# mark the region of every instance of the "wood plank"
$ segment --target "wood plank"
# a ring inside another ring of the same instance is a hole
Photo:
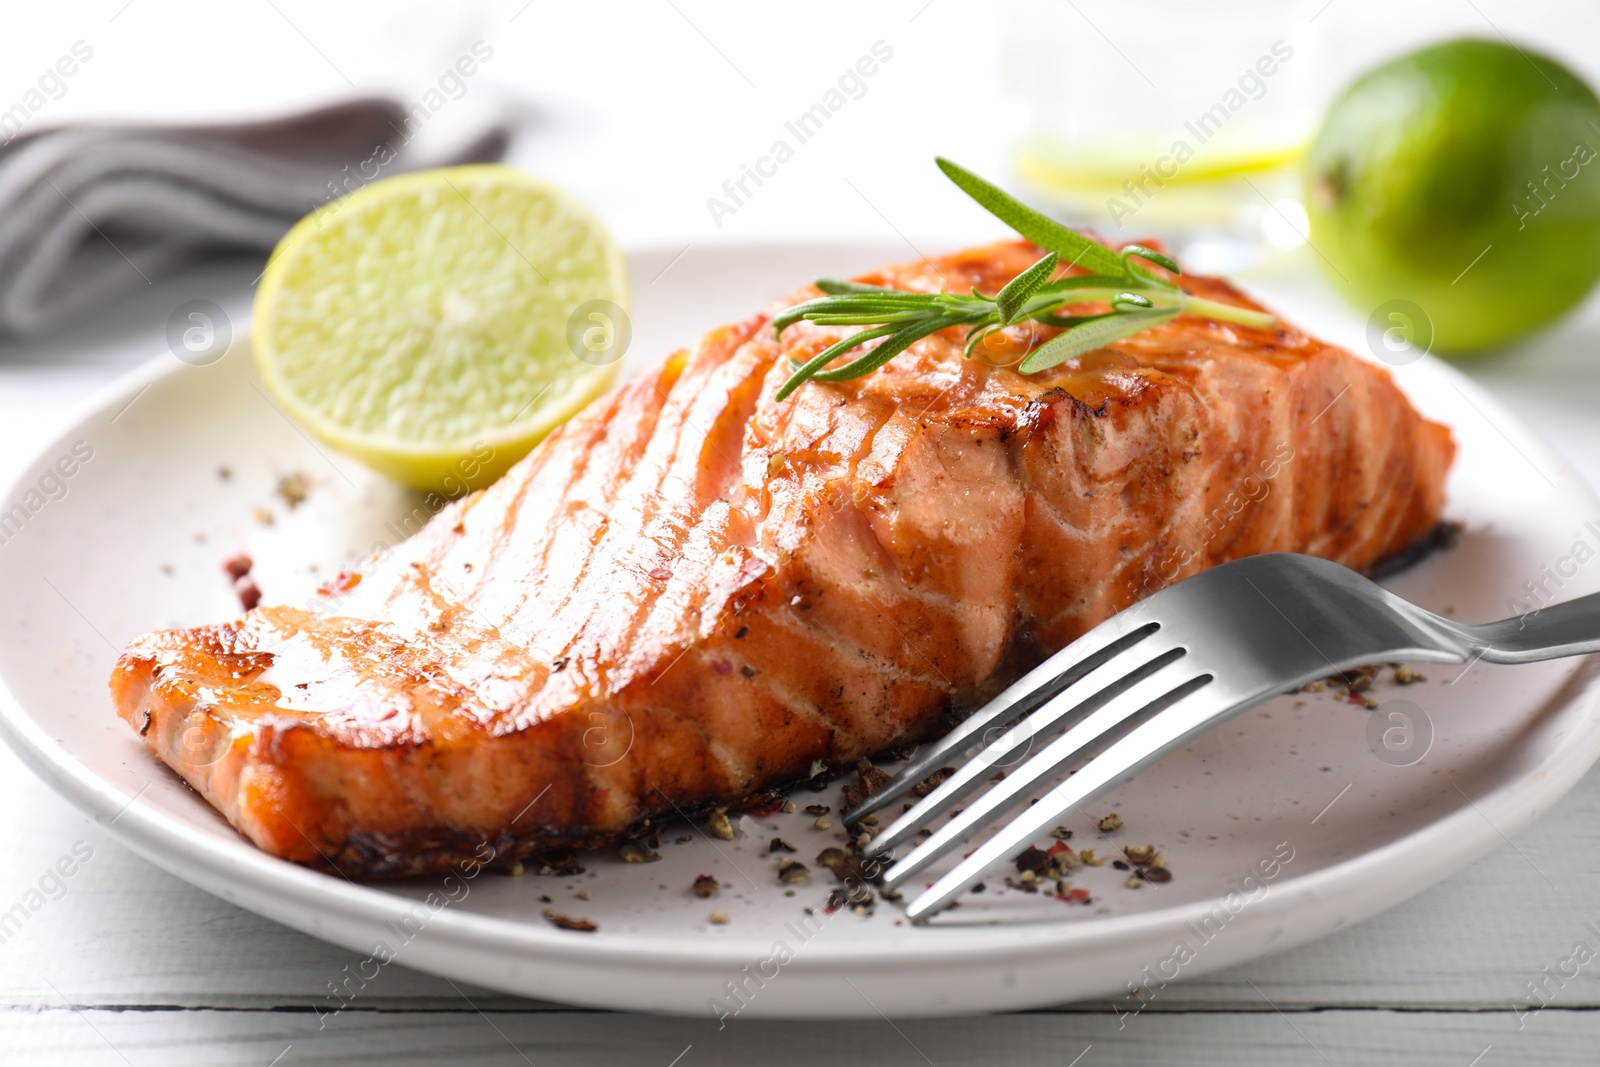
[[[403,1013],[351,1012],[319,1031],[315,1015],[278,1012],[151,1012],[60,1009],[0,1015],[0,1061],[47,1064],[205,1064],[209,1067],[308,1067],[320,1064],[381,1064],[385,1067],[448,1063],[503,1065],[666,1065],[759,1064],[770,1067],[835,1063],[959,1067],[1030,1063],[1075,1064],[1204,1062],[1246,1067],[1326,1067],[1330,1064],[1403,1062],[1418,1067],[1462,1067],[1511,1063],[1594,1064],[1595,1013],[1550,1010],[1519,1032],[1508,1014],[1375,1011],[1172,1013],[1144,1016],[1121,1028],[1111,1015],[1030,1015],[900,1022],[733,1022],[720,1032],[713,1021],[567,1012]]]

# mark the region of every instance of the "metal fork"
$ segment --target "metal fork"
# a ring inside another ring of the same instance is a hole
[[[882,877],[886,886],[899,886],[1034,796],[1038,798],[908,906],[911,921],[924,922],[1037,840],[1080,805],[1195,737],[1281,694],[1321,678],[1373,662],[1522,663],[1600,651],[1600,593],[1484,625],[1459,623],[1421,609],[1340,564],[1301,554],[1269,554],[1229,562],[1165,588],[1101,624],[1033,670],[916,757],[888,783],[842,817],[850,826],[901,798],[938,768],[978,748],[969,761],[865,846],[867,858],[886,858],[984,783],[1030,754],[1036,740],[1057,736],[892,865]],[[1047,784],[1084,759],[1077,772],[1041,794]]]

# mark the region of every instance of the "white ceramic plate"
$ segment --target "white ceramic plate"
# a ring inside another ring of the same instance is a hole
[[[1103,842],[1092,825],[1073,825],[1078,848],[1153,843],[1165,854],[1174,881],[1131,889],[1110,865],[1078,872],[1089,906],[992,887],[927,928],[909,928],[886,903],[867,916],[823,910],[829,879],[813,860],[839,837],[803,813],[744,818],[732,843],[668,827],[658,864],[628,865],[609,855],[586,856],[584,875],[455,878],[368,887],[294,866],[256,851],[143,747],[111,710],[105,679],[122,644],[149,628],[206,623],[237,614],[220,562],[246,549],[268,599],[292,599],[363,554],[419,502],[346,460],[316,448],[257,391],[248,354],[240,343],[216,364],[195,367],[164,354],[94,401],[0,499],[13,516],[0,547],[0,725],[9,741],[53,785],[150,861],[238,905],[375,958],[357,969],[368,976],[390,960],[470,982],[552,1000],[625,1009],[753,1016],[876,1016],[1023,1008],[1127,991],[1130,981],[1159,998],[1161,983],[1314,940],[1407,898],[1514,835],[1563,794],[1600,755],[1590,666],[1577,660],[1513,668],[1428,669],[1431,680],[1402,690],[1385,680],[1376,695],[1410,719],[1386,719],[1388,743],[1370,744],[1374,715],[1325,693],[1284,698],[1178,751],[1095,808],[1122,814],[1125,829]],[[1466,525],[1460,545],[1391,580],[1401,594],[1466,620],[1504,616],[1530,580],[1566,597],[1600,588],[1600,529],[1583,526],[1600,508],[1576,476],[1483,392],[1440,363],[1427,360],[1402,369],[1401,380],[1426,412],[1454,426],[1461,448],[1447,512]],[[809,279],[907,257],[902,246],[806,245],[641,252],[631,260],[637,295],[631,363],[641,365]],[[767,843],[779,833],[797,845],[815,880],[786,897]],[[294,510],[273,494],[277,477],[294,471],[309,476],[310,496]],[[596,934],[561,931],[540,917],[545,908],[598,922]],[[696,899],[687,888],[698,873],[715,874],[723,888],[715,900]],[[835,790],[795,798],[839,806]],[[77,449],[70,477],[48,473]]]

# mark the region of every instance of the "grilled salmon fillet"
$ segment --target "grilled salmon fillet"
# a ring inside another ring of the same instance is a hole
[[[1187,316],[1031,377],[998,365],[1021,357],[963,359],[960,330],[931,335],[875,373],[849,383],[809,383],[783,403],[771,399],[791,368],[841,336],[841,330],[801,322],[774,339],[771,315],[818,292],[810,287],[750,318],[721,328],[593,403],[487,489],[449,504],[413,537],[327,585],[310,604],[257,607],[232,623],[148,634],[129,645],[110,679],[117,710],[151,748],[261,849],[295,861],[369,878],[441,871],[485,854],[506,865],[541,851],[613,842],[650,819],[737,803],[812,774],[816,760],[834,768],[937,730],[947,717],[1143,595],[1205,567],[1252,553],[1301,550],[1363,569],[1412,545],[1437,525],[1454,444],[1447,429],[1418,415],[1384,370],[1287,326],[1256,330]],[[1013,241],[883,270],[860,280],[907,289],[994,292],[1041,254],[1031,243]],[[1256,306],[1221,280],[1184,276],[1185,288],[1216,301]]]

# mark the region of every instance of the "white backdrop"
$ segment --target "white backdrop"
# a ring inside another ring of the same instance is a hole
[[[624,241],[737,239],[779,233],[942,233],[983,225],[983,215],[952,196],[928,160],[938,151],[999,174],[1016,124],[1006,94],[1008,4],[943,0],[828,1],[789,5],[713,0],[604,0],[578,3],[508,0],[408,4],[322,0],[98,0],[92,3],[10,5],[0,39],[0,112],[20,100],[41,73],[80,39],[95,53],[31,121],[41,123],[83,114],[199,116],[275,109],[359,87],[392,86],[413,100],[474,40],[483,39],[496,51],[455,109],[499,91],[527,99],[531,123],[512,160],[550,176],[591,200]],[[1334,33],[1351,42],[1350,68],[1446,34],[1506,36],[1552,54],[1600,85],[1600,5],[1590,0],[1283,0],[1262,38]],[[850,103],[735,215],[716,228],[704,201],[765,151],[784,122],[813,104],[877,40],[894,52]],[[1140,56],[1140,34],[1174,5],[1199,14],[1225,0],[1145,0],[1081,30],[1132,56]],[[1171,85],[1173,94],[1210,98],[1217,85]]]

